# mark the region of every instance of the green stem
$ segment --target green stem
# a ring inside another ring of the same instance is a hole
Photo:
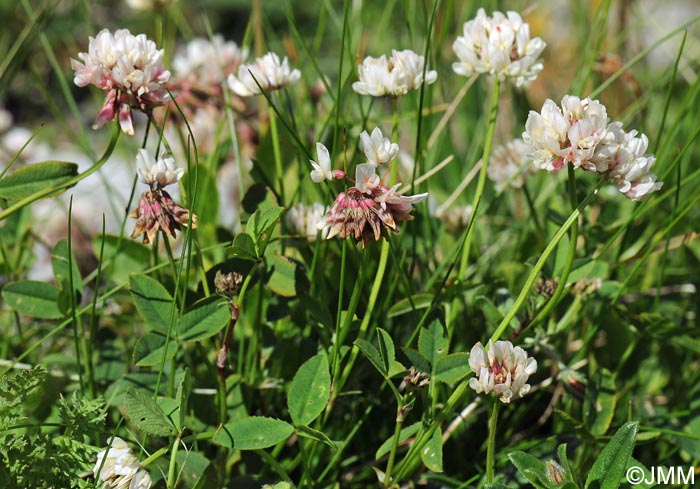
[[[486,180],[488,163],[491,153],[496,124],[500,86],[500,80],[496,77],[493,87],[490,101],[489,124],[487,130],[484,147],[481,160],[482,164],[477,183],[477,187],[472,204],[472,212],[468,228],[465,244],[462,253],[458,275],[458,277],[461,281],[464,277],[468,263],[474,229],[474,225],[484,190]]]
[[[386,269],[390,247],[388,241],[384,240],[382,243],[382,247],[380,255],[380,259],[374,282],[371,290],[367,308],[359,329],[357,338],[364,338],[366,334],[381,286]],[[343,386],[351,372],[358,354],[359,350],[355,345],[350,353],[350,357],[336,388],[336,395],[341,391]]]
[[[494,478],[495,452],[495,441],[496,435],[499,404],[500,401],[494,399],[493,407],[489,421],[488,430],[487,458],[486,465],[486,483],[492,483]]]
[[[395,430],[393,435],[391,447],[386,471],[384,475],[384,479],[383,488],[388,489],[391,485],[392,480],[391,476],[393,469],[397,450],[399,445],[400,435],[404,420],[404,399],[400,398],[398,403]]]
[[[284,206],[286,201],[285,199],[284,184],[284,171],[282,165],[278,130],[275,111],[274,111],[271,105],[268,109],[269,115],[270,127],[276,171],[279,183],[280,205]]]
[[[180,435],[178,434],[173,442],[171,454],[168,471],[167,486],[168,489],[175,489],[177,480],[176,473],[176,467],[177,453],[179,448],[180,440]]]
[[[527,298],[528,295],[546,261],[564,235],[578,218],[583,210],[593,199],[596,196],[602,180],[597,186],[571,214],[546,247],[542,254],[533,268],[514,304],[493,333],[490,340],[494,342],[498,340]]]

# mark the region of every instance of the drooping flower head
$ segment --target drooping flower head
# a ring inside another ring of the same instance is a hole
[[[165,69],[162,62],[163,50],[156,49],[156,45],[143,34],[134,36],[125,28],[112,33],[107,29],[102,29],[94,38],[90,37],[87,53],[79,53],[78,56],[84,63],[71,59],[71,65],[75,73],[74,83],[78,86],[83,87],[92,84],[108,92],[105,102],[92,128],[98,128],[118,116],[122,131],[133,136],[132,108],[147,111],[166,102],[168,95],[162,86],[170,79],[170,72]]]
[[[529,392],[530,386],[527,382],[529,376],[535,373],[537,368],[537,361],[533,358],[528,358],[527,354],[521,347],[514,347],[510,341],[498,341],[494,344],[490,340],[488,353],[479,341],[472,349],[469,356],[469,364],[476,377],[470,379],[469,386],[477,392],[488,394],[492,392],[504,403],[508,403],[523,396]]]
[[[525,142],[520,139],[513,139],[505,144],[495,148],[487,166],[487,175],[495,184],[495,188],[498,193],[508,186],[515,188],[521,188],[528,176],[534,174],[538,169],[537,167],[529,156],[530,148]]]
[[[332,207],[319,223],[318,228],[328,232],[327,239],[337,236],[344,238],[352,236],[359,245],[364,248],[373,240],[377,241],[382,237],[388,238],[388,231],[398,232],[398,223],[414,219],[412,215],[413,205],[427,198],[427,193],[411,196],[404,196],[396,192],[400,184],[388,188],[380,184],[378,175],[374,174],[374,165],[367,163],[356,166],[356,185],[339,194],[336,198]]]
[[[523,22],[521,17],[517,12],[509,11],[505,14],[496,10],[491,18],[487,16],[484,9],[480,8],[475,19],[465,23],[463,27],[463,36],[458,36],[452,46],[459,60],[451,66],[457,74],[468,76],[475,74],[488,74],[497,76],[501,80],[512,79],[517,87],[535,79],[543,67],[540,56],[546,45],[539,37],[530,38],[529,25]]]
[[[150,489],[152,482],[149,473],[142,468],[138,460],[134,455],[124,440],[117,437],[112,438],[110,448],[100,451],[97,456],[97,460],[93,471],[95,479],[109,487],[121,489]]]
[[[229,87],[233,92],[242,97],[246,97],[260,94],[262,90],[269,91],[281,89],[294,83],[300,79],[301,75],[299,70],[290,68],[288,61],[286,56],[281,62],[276,53],[267,53],[263,57],[256,59],[254,63],[250,64],[242,64],[238,70],[237,76],[229,75],[228,80]]]
[[[359,80],[352,85],[354,91],[360,94],[375,96],[395,96],[405,95],[408,91],[418,89],[423,82],[423,74],[425,63],[424,57],[410,50],[393,50],[391,57],[387,58],[385,54],[376,59],[368,55],[358,67],[358,74]],[[425,84],[433,84],[437,78],[437,72],[429,69],[425,74]]]
[[[143,242],[147,244],[153,242],[159,230],[175,239],[177,230],[181,230],[183,226],[187,226],[190,220],[190,211],[176,203],[163,187],[177,182],[184,175],[184,170],[176,166],[172,158],[161,158],[157,160],[145,149],[141,149],[136,157],[137,171],[142,182],[149,186],[148,190],[141,195],[138,207],[130,216],[137,219],[131,238],[144,234]],[[197,228],[197,216],[192,213],[191,218],[193,230]]]

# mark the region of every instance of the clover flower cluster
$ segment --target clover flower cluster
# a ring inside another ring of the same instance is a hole
[[[497,76],[501,80],[512,79],[517,87],[535,79],[543,67],[540,56],[546,45],[539,37],[530,38],[529,25],[523,22],[521,17],[517,12],[509,11],[505,14],[496,10],[491,18],[487,16],[484,9],[480,8],[475,19],[465,23],[463,27],[463,36],[458,36],[452,46],[459,60],[451,66],[457,74],[468,76],[475,74],[488,74]]]
[[[132,108],[148,111],[167,102],[168,94],[163,86],[170,79],[170,72],[165,69],[162,62],[164,51],[157,49],[155,43],[142,34],[134,36],[125,28],[112,33],[107,29],[102,29],[94,38],[90,37],[88,52],[77,55],[84,63],[71,59],[71,65],[75,72],[74,82],[77,86],[82,87],[92,84],[108,92],[104,103],[97,117],[93,128],[98,128],[117,117],[123,132],[130,135],[134,134],[132,114]]]
[[[149,473],[142,468],[138,460],[124,440],[118,437],[112,437],[110,448],[100,451],[97,456],[97,460],[93,471],[96,480],[103,483],[108,487],[120,489],[150,489],[152,482]]]
[[[419,89],[424,80],[427,85],[434,83],[437,78],[437,72],[433,70],[425,70],[425,81],[423,75],[425,67],[425,58],[410,50],[393,50],[391,55],[388,59],[385,54],[377,58],[367,56],[358,67],[358,74],[359,80],[352,85],[353,90],[360,94],[378,97],[387,95],[394,97],[407,94],[410,90]]]
[[[381,184],[377,169],[398,156],[399,146],[383,136],[380,129],[375,127],[371,135],[364,130],[360,137],[367,162],[356,165],[354,185],[339,193],[330,209],[316,226],[327,234],[327,240],[337,235],[343,238],[352,236],[359,245],[364,248],[373,240],[377,241],[382,237],[388,238],[388,231],[398,232],[398,223],[414,219],[411,213],[414,204],[427,198],[427,193],[411,196],[404,196],[397,192],[400,183],[390,188]],[[317,183],[338,178],[347,178],[344,172],[331,169],[330,154],[323,144],[317,143],[318,162],[310,161],[314,169],[311,173],[312,180]]]
[[[661,188],[662,183],[656,181],[656,175],[650,172],[656,157],[647,153],[648,139],[643,133],[637,138],[637,131],[625,132],[620,121],[610,122],[605,106],[596,100],[567,95],[561,100],[561,108],[551,100],[546,100],[540,112],[530,111],[522,138],[531,148],[533,161],[542,169],[555,173],[570,163],[574,169],[581,168],[586,171],[603,175],[627,197],[636,201],[640,200],[648,194]]]
[[[529,392],[530,386],[527,382],[530,375],[534,374],[537,369],[537,361],[533,358],[528,358],[527,354],[521,347],[514,347],[510,341],[498,341],[494,344],[490,340],[488,352],[479,341],[471,350],[469,357],[469,366],[477,376],[469,380],[469,386],[478,393],[488,394],[492,392],[504,403],[508,403],[525,395]]]
[[[228,86],[233,92],[242,97],[246,97],[261,94],[261,90],[276,90],[290,85],[300,80],[301,74],[299,70],[290,68],[288,61],[285,56],[281,62],[278,55],[274,53],[267,53],[263,57],[256,59],[254,63],[250,64],[244,64],[239,67],[236,77],[232,73],[228,78]]]
[[[138,207],[130,216],[137,219],[131,238],[144,234],[143,242],[147,244],[153,242],[159,230],[171,237],[176,238],[176,230],[181,230],[183,226],[187,226],[190,220],[190,211],[174,202],[170,194],[163,189],[164,187],[177,182],[184,175],[184,170],[176,166],[174,160],[169,157],[162,157],[156,161],[154,157],[146,149],[140,149],[136,158],[137,172],[142,182],[150,187],[141,195]],[[193,230],[197,227],[197,216],[192,213],[191,218]]]

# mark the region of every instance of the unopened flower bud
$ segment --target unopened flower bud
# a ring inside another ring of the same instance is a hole
[[[418,370],[413,366],[409,368],[409,372],[403,379],[405,386],[407,390],[416,390],[424,387],[428,385],[430,381],[428,374],[425,373]]]
[[[547,477],[550,482],[554,484],[558,484],[562,483],[565,479],[566,474],[564,470],[558,463],[553,460],[548,460],[546,463],[546,469]]]
[[[217,293],[224,296],[232,297],[236,295],[240,289],[244,277],[239,273],[235,272],[231,272],[224,274],[220,271],[217,271],[214,281]]]

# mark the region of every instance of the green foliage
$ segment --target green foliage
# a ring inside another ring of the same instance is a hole
[[[4,177],[0,179],[0,199],[4,199],[10,201],[18,201],[30,196],[39,191],[64,184],[70,180],[78,174],[78,164],[59,161],[45,161],[47,162],[37,163],[20,168]]]

